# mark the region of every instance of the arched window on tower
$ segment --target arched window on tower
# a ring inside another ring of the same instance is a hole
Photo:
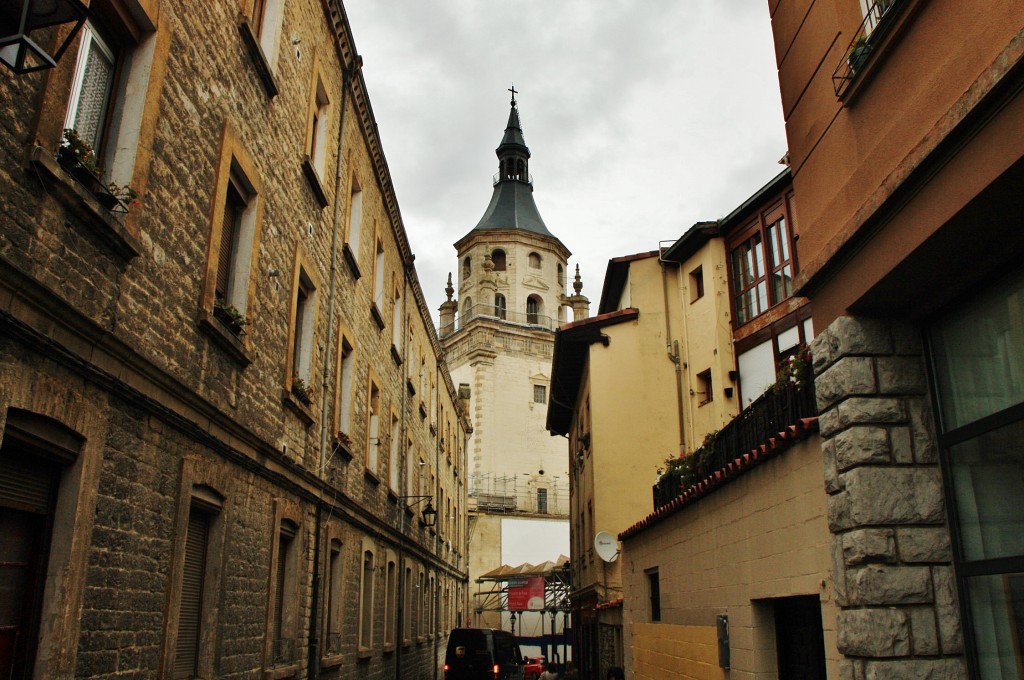
[[[467,279],[470,277],[472,269],[470,256],[466,256],[463,262],[463,278]]]
[[[494,267],[494,271],[506,271],[506,252],[500,249],[496,249],[492,252],[491,257]]]
[[[496,294],[494,306],[495,310],[495,316],[505,321],[507,314],[506,297],[502,294]]]
[[[523,181],[527,181],[525,166],[525,162],[521,159],[517,163],[517,178]]]
[[[531,295],[527,300],[527,323],[532,324],[539,324],[540,316],[542,312],[542,301],[540,297],[536,295]]]
[[[459,320],[459,328],[464,327],[471,317],[472,311],[472,297],[467,297],[463,300],[462,311]]]
[[[536,252],[531,252],[528,257],[529,267],[532,269],[541,269],[541,256]]]
[[[557,278],[560,291],[564,293],[565,289],[566,282],[565,275],[565,271],[563,266],[560,262],[557,266]]]

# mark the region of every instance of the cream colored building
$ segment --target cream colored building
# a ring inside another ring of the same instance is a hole
[[[622,615],[623,578],[621,560],[595,546],[597,534],[614,536],[653,509],[651,488],[659,466],[699,444],[705,432],[723,425],[738,409],[738,400],[713,387],[722,382],[706,376],[726,376],[732,361],[729,324],[714,322],[723,313],[717,292],[725,290],[725,276],[708,277],[705,296],[690,301],[679,281],[680,265],[661,259],[659,250],[613,259],[608,264],[598,316],[566,325],[558,331],[552,371],[556,387],[549,405],[547,424],[552,433],[568,435],[572,477],[570,500],[575,651],[582,675],[603,676],[609,666],[623,664]],[[689,271],[699,266],[721,272],[725,253],[709,244],[694,253]]]
[[[513,98],[507,126],[498,149],[499,171],[494,177],[492,199],[479,223],[455,244],[458,254],[458,300],[449,278],[448,301],[442,305],[440,335],[454,383],[469,386],[473,432],[468,449],[470,532],[470,582],[504,564],[551,560],[569,552],[566,537],[569,483],[564,443],[546,432],[544,422],[551,381],[551,359],[555,328],[570,317],[586,316],[589,305],[577,276],[574,295],[566,294],[569,251],[547,228],[534,201],[528,149],[522,133],[517,105]],[[478,610],[472,625],[502,627],[501,598],[480,595],[470,606]],[[515,521],[536,520],[536,539],[527,547],[504,539]],[[534,548],[540,540],[551,554],[532,560],[520,548]]]

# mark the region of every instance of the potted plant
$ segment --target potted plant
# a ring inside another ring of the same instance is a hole
[[[861,34],[854,43],[847,60],[850,70],[851,75],[855,75],[867,60],[871,52],[871,46],[867,41],[867,37]]]
[[[307,406],[311,404],[311,388],[303,378],[295,374],[292,379],[291,392],[298,400]]]
[[[249,323],[246,317],[238,309],[218,295],[215,297],[214,306],[214,315],[226,325],[230,331],[236,335],[243,335],[245,332],[243,327]]]
[[[138,204],[138,192],[130,186],[113,183],[104,186],[101,180],[102,169],[98,167],[94,150],[74,129],[66,128],[63,133],[63,140],[57,151],[57,160],[80,184],[92,194],[103,207],[114,212],[125,213]]]

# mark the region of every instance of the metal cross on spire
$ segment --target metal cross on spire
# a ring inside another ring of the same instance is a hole
[[[511,105],[514,106],[516,105],[516,101],[515,96],[518,92],[515,88],[513,83],[511,88],[507,89],[512,93]]]

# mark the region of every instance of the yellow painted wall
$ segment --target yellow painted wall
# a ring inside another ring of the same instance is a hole
[[[715,626],[692,626],[648,623],[631,625],[631,630],[634,646],[632,651],[633,659],[633,680],[663,680],[668,677],[683,680],[720,680],[726,677],[725,671],[718,667],[717,634]]]

